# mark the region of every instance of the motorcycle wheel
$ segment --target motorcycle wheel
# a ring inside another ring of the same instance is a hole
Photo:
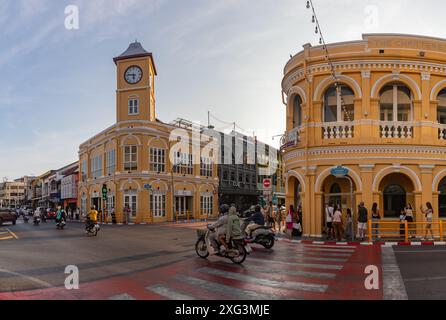
[[[209,252],[208,252],[206,243],[204,239],[202,238],[200,238],[196,243],[195,248],[197,255],[201,258],[205,259],[209,256]]]
[[[235,248],[239,253],[239,255],[235,257],[230,257],[230,259],[233,263],[238,264],[239,264],[243,263],[246,258],[247,254],[243,244],[239,243],[237,243]]]
[[[275,241],[274,237],[268,237],[264,239],[261,244],[267,249],[271,249],[274,245]]]

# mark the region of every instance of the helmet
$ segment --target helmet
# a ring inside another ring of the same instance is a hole
[[[227,204],[223,204],[220,208],[220,213],[223,214],[227,214],[229,211],[229,206]]]
[[[260,205],[256,205],[255,208],[255,212],[260,212],[261,210],[261,206]]]

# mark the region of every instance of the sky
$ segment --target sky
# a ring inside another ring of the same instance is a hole
[[[217,119],[230,123],[235,121],[239,127],[250,133],[254,132],[260,140],[278,147],[279,139],[272,137],[285,131],[285,108],[281,99],[281,84],[283,69],[291,54],[299,52],[305,43],[318,44],[319,36],[315,34],[310,11],[305,8],[306,0],[46,0],[0,0],[0,178],[14,179],[26,175],[39,175],[51,169],[57,169],[78,160],[78,145],[115,122],[116,69],[112,59],[127,49],[128,44],[138,39],[146,50],[153,53],[158,73],[156,80],[157,116],[161,121],[169,122],[179,117],[207,124],[208,110]],[[313,0],[325,39],[328,43],[361,39],[362,33],[408,33],[446,38],[446,23],[443,14],[446,9],[445,1],[377,0]],[[66,7],[75,5],[79,11],[79,29],[65,28]],[[228,127],[226,123],[211,119],[211,124],[222,130]]]

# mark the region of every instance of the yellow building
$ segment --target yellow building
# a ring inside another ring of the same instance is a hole
[[[135,42],[122,54],[114,59],[117,69],[116,112],[116,123],[82,144],[79,151],[80,173],[78,205],[85,214],[93,204],[99,209],[105,208],[108,213],[114,212],[118,222],[125,221],[124,206],[130,208],[130,222],[145,223],[172,221],[180,219],[204,218],[218,214],[218,182],[216,164],[211,150],[206,158],[203,151],[204,143],[198,144],[198,160],[191,137],[192,133],[161,122],[156,117],[155,77],[157,73],[152,54],[143,49],[140,43]],[[102,188],[105,184],[107,191],[107,201],[103,200]]]
[[[421,36],[390,34],[367,34],[360,40],[327,45],[328,60],[323,46],[304,45],[302,51],[291,58],[285,67],[282,84],[283,101],[286,106],[286,132],[283,142],[286,182],[286,205],[302,203],[304,234],[308,236],[321,236],[324,223],[324,204],[331,202],[343,205],[344,212],[346,207],[355,208],[363,200],[370,214],[372,203],[376,202],[385,221],[397,220],[402,206],[409,202],[414,209],[416,222],[424,220],[419,206],[431,202],[434,209],[434,222],[446,217],[446,40]],[[337,165],[348,171],[348,178],[337,178],[332,174]],[[333,64],[334,76],[328,63]],[[350,180],[353,188],[352,196],[350,190]]]

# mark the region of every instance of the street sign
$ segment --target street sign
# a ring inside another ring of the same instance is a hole
[[[336,168],[331,169],[330,173],[336,177],[340,178],[348,175],[349,171],[347,168],[340,166],[334,167]]]
[[[271,179],[263,179],[263,184],[264,190],[267,190],[271,188]]]
[[[152,187],[150,184],[144,184],[144,189],[150,190]]]

